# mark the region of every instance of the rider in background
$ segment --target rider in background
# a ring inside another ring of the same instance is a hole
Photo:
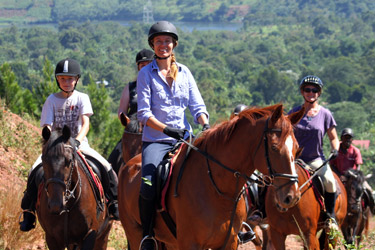
[[[102,156],[89,146],[88,141],[86,136],[89,130],[89,118],[93,113],[91,103],[88,95],[75,90],[77,84],[81,74],[80,67],[77,61],[70,59],[63,59],[56,65],[55,74],[56,82],[61,91],[50,95],[46,100],[43,106],[40,123],[41,127],[47,127],[52,131],[58,129],[62,129],[66,124],[70,128],[72,135],[76,140],[76,145],[82,153],[98,160],[105,168],[109,178],[109,185],[108,190],[105,190],[109,203],[109,212],[114,218],[118,220],[117,194],[117,177],[111,166]],[[32,167],[29,174],[27,185],[21,204],[24,219],[20,224],[20,231],[29,231],[35,227],[35,206],[37,199],[36,171],[37,173],[42,167],[41,154]]]
[[[130,118],[136,119],[137,107],[137,94],[136,90],[137,82],[133,81],[127,84],[123,89],[118,110],[118,116],[120,120],[121,113],[126,114]],[[122,157],[122,141],[120,140],[109,156],[108,160],[111,164],[117,174],[120,167],[123,162]],[[143,49],[137,53],[135,61],[136,61],[137,68],[138,72],[145,66],[151,62],[154,58],[154,52],[147,49]]]
[[[339,148],[339,142],[336,130],[336,123],[330,111],[318,104],[318,100],[322,92],[323,83],[319,77],[311,75],[308,75],[301,80],[299,88],[300,92],[304,99],[303,105],[293,108],[289,113],[295,112],[299,110],[303,107],[305,108],[305,115],[295,127],[295,135],[300,147],[303,148],[300,158],[314,170],[322,166],[326,159],[323,153],[323,138],[326,133],[329,138],[332,153],[334,158],[336,156]],[[321,177],[325,187],[324,200],[327,216],[327,224],[330,228],[332,227],[337,228],[337,223],[335,217],[335,204],[337,196],[336,191],[336,186],[334,176],[331,169],[327,163],[319,170],[318,175]]]
[[[343,128],[341,135],[341,140],[337,158],[330,161],[330,164],[333,170],[340,176],[344,175],[346,171],[352,169],[356,170],[360,170],[361,164],[363,164],[361,153],[359,149],[352,144],[353,139],[354,135],[352,128]],[[374,214],[374,200],[372,194],[372,189],[365,179],[363,186],[367,195],[369,199],[369,204],[371,212]]]
[[[188,107],[196,123],[202,124],[203,130],[209,129],[208,116],[207,110],[196,83],[189,69],[184,65],[176,62],[175,55],[173,51],[178,44],[178,36],[176,28],[172,23],[165,21],[159,21],[151,26],[148,35],[148,41],[155,54],[155,59],[138,73],[137,83],[138,119],[144,126],[142,141],[142,181],[140,191],[139,203],[140,215],[143,231],[143,238],[140,248],[144,250],[155,249],[155,245],[153,229],[154,217],[156,210],[155,202],[156,196],[154,181],[156,168],[163,158],[166,153],[172,149],[177,140],[184,138],[186,130],[192,132],[192,129],[185,116],[185,109]]]

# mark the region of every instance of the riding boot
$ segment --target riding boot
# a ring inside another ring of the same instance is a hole
[[[112,170],[108,171],[109,182],[109,186],[107,191],[108,203],[108,210],[110,215],[112,215],[112,219],[117,220],[119,220],[118,201],[117,197],[117,193],[118,179],[116,174],[112,168],[110,169]]]
[[[338,226],[336,220],[335,214],[335,210],[336,196],[337,198],[336,193],[325,192],[324,196],[324,200],[325,204],[327,217],[328,217],[326,221],[329,228],[336,228],[337,230]]]
[[[32,172],[29,177],[26,190],[24,191],[24,195],[21,202],[21,207],[23,210],[23,221],[19,222],[20,226],[20,230],[25,232],[29,231],[34,228],[35,228],[36,222],[35,210],[35,206],[37,198],[37,187],[35,181],[35,174]]]
[[[142,250],[153,250],[157,249],[157,245],[154,236],[153,228],[154,226],[155,212],[156,214],[155,202],[154,200],[150,200],[144,199],[141,194],[139,197],[139,208],[140,216],[143,232],[143,238],[139,249]]]

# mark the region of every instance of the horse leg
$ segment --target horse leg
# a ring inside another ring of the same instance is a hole
[[[263,243],[262,244],[262,250],[270,250],[274,249],[272,243],[271,238],[269,234],[269,227],[263,227],[265,228],[261,228],[262,232]]]
[[[81,249],[84,250],[93,250],[94,248],[95,243],[96,239],[97,232],[95,231],[91,231],[85,238],[83,241]]]
[[[46,235],[46,241],[48,248],[48,249],[53,250],[63,250],[65,249],[64,244],[61,244],[61,242],[57,242],[53,237]]]
[[[100,236],[96,238],[94,250],[106,250],[107,248],[109,233],[112,227],[112,222],[109,222],[106,227],[104,231],[102,232]]]
[[[269,231],[269,236],[271,240],[272,246],[270,246],[269,245],[270,249],[282,250],[284,250],[286,249],[285,246],[286,235],[280,233],[270,228]],[[274,247],[272,248],[270,247]]]
[[[315,250],[324,249],[324,247],[320,247],[320,243],[317,238],[316,235],[316,233],[310,232],[308,232],[308,233],[304,235],[306,242],[304,242],[304,249],[309,250]],[[323,230],[322,234],[325,234]],[[307,247],[306,245],[307,243]]]

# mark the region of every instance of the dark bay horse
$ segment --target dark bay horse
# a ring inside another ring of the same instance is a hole
[[[266,210],[269,227],[269,232],[272,244],[276,250],[285,250],[285,241],[287,236],[292,234],[301,236],[304,241],[304,247],[309,250],[320,249],[319,242],[317,235],[318,231],[324,227],[324,218],[321,206],[315,197],[314,190],[311,184],[310,184],[303,187],[301,191],[302,195],[300,201],[294,206],[286,210],[280,209],[276,198],[275,200],[276,191],[273,187],[269,187],[266,196]],[[337,223],[341,225],[345,217],[347,209],[346,191],[344,186],[336,174],[334,174],[336,180],[337,192],[338,195],[335,208]],[[298,166],[297,169],[299,185],[303,184],[309,179],[308,175],[299,164],[295,164]]]
[[[175,163],[166,197],[166,207],[169,214],[176,226],[176,238],[158,212],[155,222],[155,236],[157,240],[165,243],[168,249],[238,249],[237,234],[246,216],[246,209],[243,199],[238,199],[242,193],[242,187],[256,168],[267,176],[272,185],[277,186],[276,198],[279,206],[286,208],[293,206],[300,198],[297,182],[297,175],[294,162],[298,144],[294,136],[292,126],[298,122],[303,115],[304,110],[285,117],[282,105],[275,105],[264,108],[254,108],[241,112],[239,116],[219,124],[203,133],[194,143],[195,150],[191,150],[185,161],[185,156],[188,146],[184,145]],[[119,200],[120,220],[125,230],[129,245],[133,249],[138,249],[142,236],[138,206],[138,201],[141,178],[141,154],[133,158],[119,171]],[[182,165],[185,167],[176,192],[178,175]]]
[[[129,117],[122,113],[121,112],[120,119],[122,124],[125,128],[122,138],[122,157],[125,163],[129,161],[131,158],[140,153],[141,153],[142,145],[142,137],[143,127],[138,120],[134,117],[129,118]]]
[[[139,122],[135,114],[130,117],[121,112],[120,117],[121,123],[125,128],[121,139],[111,153],[108,159],[108,163],[109,161],[117,175],[118,174],[120,167],[129,160],[137,154],[141,152],[143,126]]]
[[[344,184],[346,188],[347,193],[348,205],[348,211],[345,219],[341,229],[345,240],[347,244],[352,244],[356,243],[358,248],[362,239],[362,233],[364,229],[367,237],[369,226],[370,207],[365,206],[365,198],[364,185],[365,177],[362,172],[363,171],[350,169],[345,173],[344,178]]]
[[[74,140],[71,136],[71,132],[68,126],[64,126],[62,130],[58,130],[51,133],[49,129],[45,127],[42,132],[44,143],[42,153],[42,160],[45,182],[40,185],[37,205],[36,208],[39,221],[46,234],[46,241],[49,249],[54,250],[71,249],[98,250],[102,250],[106,249],[110,230],[112,225],[112,221],[110,221],[104,201],[101,208],[96,200],[94,193],[87,176],[84,171],[76,149]]]

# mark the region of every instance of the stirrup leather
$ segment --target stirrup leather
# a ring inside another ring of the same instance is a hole
[[[155,250],[158,250],[158,245],[156,239],[152,236],[146,235],[148,236],[146,236],[142,239],[140,243],[139,250],[141,250],[142,245],[145,240],[152,240],[155,246]]]

